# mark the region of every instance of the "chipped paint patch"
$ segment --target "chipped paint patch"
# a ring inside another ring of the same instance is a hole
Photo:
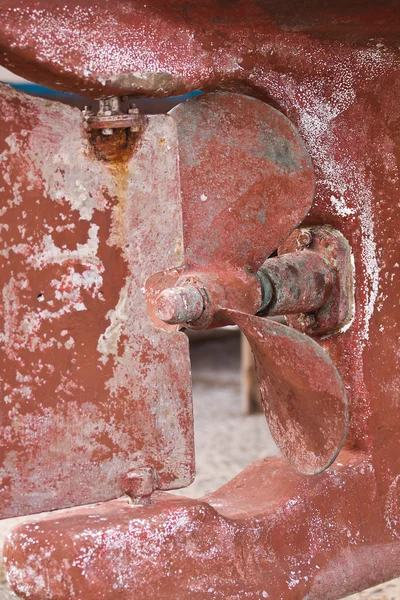
[[[118,345],[123,328],[124,325],[129,317],[129,313],[126,308],[129,287],[127,283],[121,290],[118,303],[114,309],[110,310],[107,314],[107,318],[110,322],[110,324],[105,331],[99,338],[97,346],[97,350],[101,355],[100,359],[103,364],[107,363],[110,355],[118,356]]]

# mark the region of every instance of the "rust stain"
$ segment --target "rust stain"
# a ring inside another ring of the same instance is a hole
[[[398,204],[399,192],[399,12],[394,2],[369,0],[325,3],[307,0],[228,2],[161,2],[99,3],[89,8],[86,0],[57,5],[50,12],[47,1],[8,0],[1,5],[0,40],[4,63],[29,79],[96,97],[106,94],[143,93],[158,96],[196,89],[228,89],[261,97],[287,116],[298,129],[311,156],[317,181],[315,201],[305,225],[329,224],[343,234],[353,249],[355,309],[352,325],[319,342],[338,367],[349,399],[352,452],[343,452],[330,470],[313,478],[300,476],[279,459],[260,461],[202,502],[159,497],[151,507],[133,508],[120,502],[79,510],[38,523],[24,525],[9,537],[6,553],[8,575],[19,595],[38,600],[50,592],[53,598],[153,598],[253,598],[333,600],[399,574],[400,433],[399,418],[400,397]],[[35,316],[60,265],[48,264],[37,287],[16,266],[2,283],[4,334],[14,375],[5,396],[17,389],[27,396],[12,399],[1,416],[12,421],[27,446],[38,434],[43,445],[52,433],[59,453],[73,445],[64,432],[98,420],[90,405],[77,403],[74,382],[61,380],[71,363],[62,335],[53,342],[48,322],[42,338],[18,327],[24,305]],[[251,212],[238,210],[207,222],[201,232],[194,223],[204,221],[209,193],[200,189],[187,222],[193,219],[193,236],[183,243],[188,257],[192,238],[195,260],[206,232],[212,231],[216,263],[221,252],[231,253],[230,236],[238,232],[241,257],[251,257],[251,249],[269,230],[268,214],[261,212],[253,194],[269,194],[268,188],[245,186]],[[168,229],[178,213],[163,215],[171,203],[166,193],[154,220],[144,208],[149,197],[136,188],[136,199],[145,213],[125,211],[130,240],[123,256],[139,278],[144,263],[150,268],[146,275],[174,266],[177,232]],[[63,386],[62,405],[67,419],[50,428],[48,408],[35,415],[36,429],[24,421],[31,402],[22,363],[28,364],[38,343],[50,355],[60,342],[65,349],[65,362],[53,366],[49,360],[35,363],[35,379]],[[48,151],[44,158],[52,168],[41,167],[46,191],[59,212],[67,207],[80,212],[84,221],[105,209],[110,194],[87,195],[82,181],[66,199],[56,196],[69,170],[50,161]],[[150,434],[138,440],[140,451],[150,451],[159,477],[175,432],[165,405],[159,407],[160,420],[168,424],[169,436],[152,425],[158,420],[129,397],[117,418],[135,413],[134,431],[145,428]],[[7,217],[2,234],[8,245],[5,260],[19,265],[42,240],[33,227],[29,244],[15,228],[24,224]],[[178,380],[183,367],[178,352],[173,356],[172,328],[165,333],[158,371],[142,364],[147,377],[143,394],[159,382],[166,356],[171,363],[167,377]],[[60,505],[74,502],[83,471],[92,488],[105,478],[83,465],[77,477],[74,460],[66,477],[62,470],[52,477],[65,487]],[[178,429],[181,476],[173,469],[159,478],[164,486],[190,480],[189,429]],[[31,184],[28,165],[16,163],[9,173],[14,214],[23,214],[22,198]],[[210,167],[206,183],[215,181],[226,198],[246,171],[246,157],[229,163],[221,180]],[[7,128],[10,103],[32,128],[38,120],[37,108],[26,111],[23,97],[6,92],[0,113]],[[71,255],[80,243],[90,260],[97,230],[84,223],[66,246]],[[121,294],[119,307],[110,317],[108,361],[121,359],[114,351],[112,332],[120,331],[126,297]],[[154,247],[150,230],[161,220],[159,249],[168,248],[168,264],[161,265],[146,253]],[[30,491],[26,479],[2,505],[19,500],[15,511],[25,510]],[[13,135],[1,150],[22,157],[27,138]],[[85,296],[98,295],[99,265],[91,264],[92,282]],[[135,386],[132,363],[127,360],[118,380]],[[46,220],[45,204],[36,205],[36,188],[30,219]],[[47,456],[35,454],[35,461],[24,455],[18,467],[32,468]],[[213,143],[210,129],[195,140],[206,148]],[[94,191],[96,180],[107,176],[90,170],[86,179]],[[289,164],[283,147],[275,148],[282,169]],[[155,158],[151,152],[140,156],[139,171]],[[187,148],[194,173],[202,159]],[[88,328],[88,319],[74,320],[77,333]],[[12,467],[2,475],[5,491],[11,484]],[[131,329],[131,361],[139,350]],[[71,294],[68,271],[60,294]],[[13,430],[5,430],[2,440],[13,445]],[[176,390],[182,404],[186,397],[184,384]],[[41,490],[55,484],[40,477]],[[178,411],[178,419],[188,424],[187,413]],[[190,120],[185,132],[189,140],[194,122]],[[46,131],[40,137],[41,145],[49,143]],[[142,308],[142,298],[138,292],[133,301]],[[189,167],[182,182],[190,186]],[[83,449],[88,445],[86,437],[78,439]],[[299,201],[293,184],[293,206]],[[162,152],[158,130],[155,145]],[[278,194],[275,214],[281,215]],[[139,243],[134,231],[144,234]],[[117,23],[110,31],[104,23]],[[20,356],[16,343],[25,347]],[[69,142],[68,129],[61,132]]]
[[[143,144],[113,154],[114,162],[96,159],[83,128],[80,112],[57,103],[42,102],[2,85],[0,101],[8,116],[3,120],[1,214],[2,233],[0,251],[2,401],[0,405],[1,440],[0,445],[1,517],[108,499],[124,493],[123,478],[135,466],[156,468],[159,487],[167,489],[189,483],[193,473],[193,443],[188,351],[186,337],[177,332],[176,344],[170,348],[170,337],[154,328],[147,316],[144,288],[147,277],[159,269],[180,264],[175,255],[176,240],[181,238],[180,209],[176,192],[176,158],[173,123],[165,116],[153,117],[145,128]],[[170,150],[158,155],[158,128],[171,137]],[[161,394],[153,382],[165,370],[166,383]],[[154,168],[148,171],[142,167],[149,160]]]
[[[89,132],[90,140],[94,150],[95,155],[99,160],[103,160],[111,163],[115,165],[126,165],[129,160],[132,156],[136,146],[140,137],[140,133],[136,132],[132,132],[127,128],[114,129],[112,135],[104,135],[98,130],[93,130]]]

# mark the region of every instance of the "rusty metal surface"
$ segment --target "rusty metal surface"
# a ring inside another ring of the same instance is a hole
[[[286,117],[263,102],[251,97],[229,93],[218,93],[204,95],[175,107],[170,113],[176,121],[178,131],[184,229],[185,268],[209,271],[240,268],[254,273],[263,262],[307,215],[313,200],[315,179],[309,155],[296,129]]]
[[[316,199],[306,224],[329,224],[341,231],[354,251],[355,309],[353,321],[334,335],[318,341],[332,358],[345,384],[350,407],[349,454],[343,453],[328,473],[306,479],[275,460],[265,469],[256,465],[209,500],[224,519],[212,512],[209,519],[206,505],[193,523],[185,510],[165,515],[161,506],[139,515],[140,521],[130,527],[132,511],[120,514],[113,503],[102,508],[116,514],[110,537],[87,536],[76,552],[69,541],[70,562],[64,563],[66,550],[58,532],[51,538],[56,558],[39,530],[38,537],[51,555],[38,561],[40,571],[28,576],[25,566],[33,545],[21,543],[27,530],[34,541],[35,533],[31,526],[12,537],[8,548],[8,571],[16,589],[45,599],[50,585],[59,598],[72,597],[66,582],[76,586],[75,598],[115,598],[114,585],[125,585],[120,598],[154,597],[187,598],[187,590],[201,598],[264,597],[292,599],[331,600],[399,575],[400,499],[399,418],[399,253],[397,240],[399,227],[399,131],[400,59],[398,44],[400,14],[397,2],[357,1],[323,2],[268,1],[187,3],[179,0],[163,3],[121,3],[99,7],[97,14],[89,13],[86,3],[63,5],[56,3],[50,15],[45,1],[29,6],[4,1],[0,32],[6,57],[17,71],[39,81],[98,95],[114,91],[164,95],[198,87],[226,87],[260,96],[289,117],[299,130],[313,161],[317,178]],[[80,522],[80,512],[64,528],[77,538],[87,526],[86,512]],[[39,578],[48,564],[69,574],[64,580]],[[158,512],[162,526],[149,531],[150,519]],[[82,551],[89,542],[98,545],[91,557]],[[264,529],[257,516],[264,510],[270,515]],[[256,515],[253,530],[248,519]],[[105,567],[104,556],[113,560]],[[235,518],[239,528],[231,527]],[[121,538],[121,523],[126,534]]]
[[[320,305],[312,309],[305,307],[305,312],[303,309],[286,311],[286,322],[291,326],[312,336],[330,335],[349,326],[354,318],[354,268],[352,250],[349,244],[342,234],[330,226],[319,226],[315,227],[300,228],[290,236],[279,249],[280,260],[288,256],[300,256],[305,253],[315,253],[329,265],[331,276],[331,286]],[[307,288],[315,278],[315,286],[321,285],[322,275],[317,268],[304,274]]]
[[[391,578],[399,573],[400,543],[389,536],[385,524],[385,506],[376,502],[378,487],[368,456],[343,453],[339,461],[326,473],[311,478],[299,475],[278,457],[257,461],[219,490],[199,500],[180,498],[167,494],[155,494],[151,506],[130,506],[125,499],[66,512],[17,526],[7,538],[5,550],[8,579],[21,597],[31,600],[116,600],[147,600],[152,597],[167,600],[201,600],[282,599],[335,600],[353,592]],[[32,553],[32,545],[26,541],[31,539],[41,551]]]
[[[191,325],[200,327],[222,326],[230,323],[225,308],[232,308],[253,314],[259,309],[261,302],[261,289],[255,273],[265,260],[305,217],[312,204],[314,192],[314,175],[309,156],[297,131],[282,114],[255,98],[231,93],[216,93],[199,97],[177,106],[170,113],[177,123],[184,240],[183,267],[179,270],[155,274],[147,284],[149,311],[158,327],[164,325],[157,316],[157,300],[159,293],[174,285],[193,284],[206,291],[204,315]]]
[[[271,433],[283,455],[296,470],[307,475],[314,475],[325,470],[333,463],[342,447],[348,431],[349,412],[346,391],[340,376],[326,352],[312,339],[274,321],[230,311],[231,318],[240,328],[246,336],[253,350],[263,406]]]
[[[350,248],[343,236],[327,226],[296,230],[284,245],[287,252],[266,260],[257,272],[258,286],[252,287],[252,279],[245,280],[245,267],[242,267],[242,276],[232,276],[232,268],[210,262],[207,275],[192,270],[186,282],[183,277],[175,287],[163,289],[154,302],[155,316],[166,323],[191,328],[207,328],[215,322],[215,314],[220,321],[237,324],[250,343],[254,356],[264,411],[273,437],[282,454],[296,470],[307,475],[315,475],[329,468],[342,448],[348,431],[349,411],[346,390],[339,374],[328,354],[311,338],[290,328],[256,315],[261,304],[260,289],[262,293],[263,315],[298,315],[296,326],[301,322],[316,330],[331,334],[346,323],[353,300],[351,281],[353,273],[349,259]],[[239,262],[235,272],[240,274]]]
[[[145,123],[145,118],[139,113],[139,109],[132,103],[125,113],[124,108],[124,102],[119,97],[113,96],[99,101],[99,109],[96,115],[91,107],[86,106],[83,112],[85,120],[85,128],[89,131],[99,129],[106,130],[106,135],[112,135],[115,129],[121,128],[128,129],[132,132],[139,132]]]
[[[133,153],[111,163],[97,159],[84,130],[82,114],[76,109],[30,97],[2,85],[1,90],[1,243],[0,262],[1,313],[0,494],[0,518],[113,498],[129,490],[128,474],[139,467],[154,468],[161,490],[188,485],[193,475],[193,439],[188,342],[183,333],[157,331],[148,318],[144,293],[145,280],[157,270],[181,265],[182,232],[176,130],[173,118],[163,115],[150,117]]]
[[[89,0],[52,1],[50,11],[48,0],[2,0],[0,16],[0,49],[4,65],[22,76],[60,90],[75,90],[88,96],[135,94],[151,96],[175,95],[197,89],[214,89],[221,86],[242,90],[257,89],[259,93],[274,98],[274,92],[264,79],[277,81],[288,73],[306,75],[310,65],[320,77],[332,75],[329,63],[324,63],[324,53],[331,41],[332,60],[336,59],[336,71],[345,62],[351,72],[351,66],[346,59],[346,45],[350,42],[359,56],[359,64],[363,62],[363,50],[375,36],[395,50],[398,42],[399,19],[397,0],[355,0],[346,3],[287,0],[233,1],[229,0],[194,2],[187,0],[148,0],[145,5],[139,0],[125,0],[114,4],[104,0],[94,3]],[[376,55],[381,53],[373,44],[368,50]]]
[[[262,281],[266,279],[272,283],[273,293],[266,291],[271,295],[271,299],[264,309],[263,314],[268,315],[283,315],[310,312],[317,310],[326,302],[332,292],[334,284],[334,273],[329,263],[318,253],[305,250],[301,252],[293,252],[269,259],[261,266],[260,270],[263,276]]]

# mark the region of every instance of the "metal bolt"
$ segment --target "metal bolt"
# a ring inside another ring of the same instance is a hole
[[[139,116],[139,110],[134,103],[131,103],[128,112],[128,114]],[[136,124],[132,124],[130,128],[130,131],[133,133],[137,133],[140,129],[140,124],[138,123]]]
[[[312,313],[305,313],[298,316],[298,319],[304,330],[315,329],[317,326],[317,320],[314,314]]]
[[[311,231],[307,229],[303,229],[299,231],[297,238],[297,243],[300,248],[306,248],[310,247],[313,241],[313,237]]]
[[[149,504],[151,501],[151,496],[157,488],[157,475],[153,468],[148,468],[138,468],[129,472],[123,477],[122,486],[125,493],[129,495],[134,504]]]
[[[109,111],[110,114],[116,114],[121,112],[120,105],[121,101],[120,97],[116,96],[109,96],[99,100],[99,114],[105,114]]]
[[[91,106],[85,106],[83,111],[82,112],[82,113],[85,118],[90,118],[88,117],[94,116],[94,113]]]
[[[169,288],[160,293],[156,300],[155,313],[158,318],[167,323],[172,324],[181,324],[195,321],[199,319],[203,313],[204,309],[204,300],[202,295],[198,288],[190,284],[181,287]]]
[[[99,100],[99,108],[98,115],[105,116],[111,116],[120,112],[119,108],[120,106],[120,99],[115,96],[104,98]],[[101,130],[103,135],[107,136],[111,136],[114,132],[114,128],[105,128]]]
[[[116,96],[99,99],[99,111],[95,115],[90,107],[86,107],[83,112],[85,120],[85,127],[89,130],[101,130],[102,135],[107,136],[111,136],[115,133],[116,129],[130,129],[131,132],[135,133],[139,132],[142,126],[143,122],[140,117],[138,108],[133,104],[131,104],[127,115],[122,110],[121,98]]]

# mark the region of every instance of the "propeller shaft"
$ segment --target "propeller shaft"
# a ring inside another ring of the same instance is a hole
[[[312,312],[322,306],[330,293],[335,280],[335,274],[328,262],[318,253],[305,250],[305,251],[286,254],[275,258],[267,259],[260,269],[259,276],[263,289],[266,289],[263,296],[270,298],[269,303],[261,307],[259,314],[272,316]],[[271,286],[273,291],[271,295]]]

